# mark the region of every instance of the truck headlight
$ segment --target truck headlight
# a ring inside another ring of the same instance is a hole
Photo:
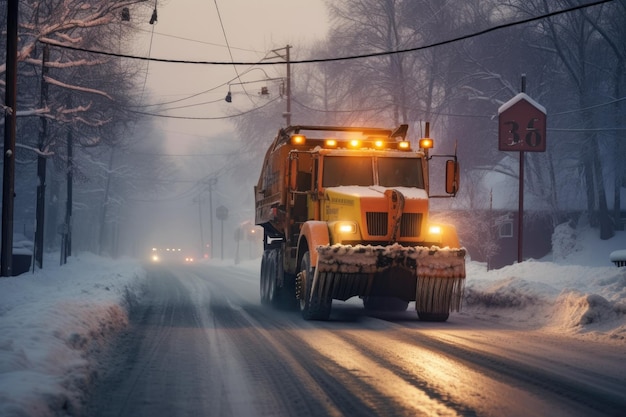
[[[442,234],[442,230],[441,226],[437,225],[431,225],[429,228],[429,234],[434,235],[440,235]]]
[[[356,223],[352,222],[339,222],[335,224],[335,230],[337,233],[344,234],[355,234],[357,231]]]

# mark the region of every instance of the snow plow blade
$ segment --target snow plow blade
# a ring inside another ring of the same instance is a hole
[[[343,300],[356,296],[366,297],[383,295],[394,296],[416,302],[416,309],[420,318],[440,317],[445,321],[450,311],[459,311],[463,294],[465,278],[465,250],[434,247],[407,247],[396,243],[388,246],[355,245],[323,245],[317,247],[318,257],[312,285],[311,297],[318,297]],[[396,293],[385,293],[389,287],[394,287]],[[415,294],[407,294],[407,288],[414,290]]]

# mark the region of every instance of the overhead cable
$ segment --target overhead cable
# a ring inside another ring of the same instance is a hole
[[[463,40],[469,39],[502,29],[524,24],[583,9],[596,6],[614,1],[615,0],[600,0],[593,2],[575,6],[568,8],[521,20],[498,25],[469,34],[421,46],[399,50],[378,52],[340,57],[298,60],[290,61],[290,64],[298,64],[332,62],[359,59],[414,52],[457,42]],[[225,61],[203,61],[181,60],[136,56],[110,52],[74,47],[62,43],[51,39],[39,39],[42,43],[61,48],[109,56],[133,59],[182,64],[215,65],[284,65],[284,62],[279,62],[267,61],[261,62],[237,61],[223,62]]]

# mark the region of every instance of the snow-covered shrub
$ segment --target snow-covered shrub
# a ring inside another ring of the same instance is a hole
[[[553,258],[555,261],[564,259],[573,253],[580,251],[582,248],[578,242],[576,231],[569,222],[560,224],[556,227],[552,235],[552,248]]]

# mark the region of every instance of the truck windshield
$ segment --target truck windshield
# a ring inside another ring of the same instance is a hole
[[[371,156],[328,156],[324,158],[322,187],[351,186],[366,186],[375,185],[373,168],[374,164]],[[416,158],[377,157],[378,175],[378,185],[386,187],[411,187],[424,188],[421,160]]]
[[[379,185],[386,187],[413,187],[424,188],[424,183],[423,179],[422,166],[419,159],[413,158],[398,158],[386,157],[384,158],[378,158],[378,169]]]
[[[372,157],[343,156],[324,157],[322,187],[349,186],[368,186],[374,184],[373,168]]]

